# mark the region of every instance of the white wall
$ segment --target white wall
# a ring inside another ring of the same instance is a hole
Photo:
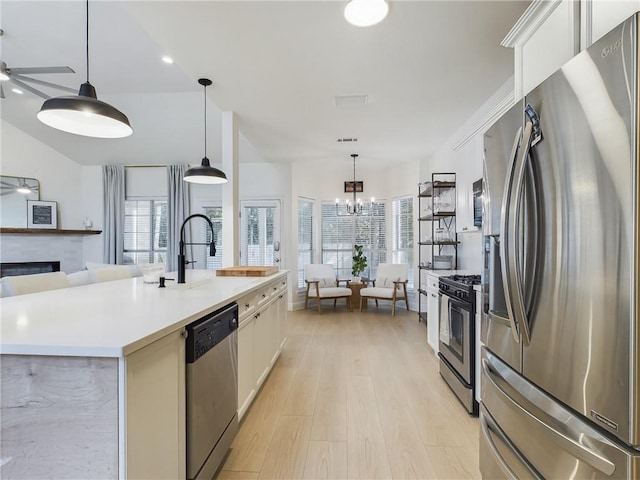
[[[3,120],[2,125],[2,139],[0,169],[0,173],[4,175],[33,177],[40,181],[40,200],[58,201],[58,228],[67,229],[76,229],[83,228],[82,218],[88,213],[84,207],[81,196],[82,169],[79,165],[61,154]]]
[[[2,119],[1,123],[0,174],[14,176],[24,176],[38,179],[40,183],[40,200],[57,201],[59,229],[84,229],[83,218],[93,219],[93,229],[101,229],[102,221],[102,183],[100,167],[83,167]],[[61,268],[68,273],[82,268],[86,261],[102,261],[102,235],[74,236],[53,236],[37,237],[26,235],[2,235],[0,254],[0,261],[23,261],[62,260]]]
[[[483,136],[485,131],[507,110],[514,104],[515,100],[513,77],[500,87],[442,146],[434,155],[420,162],[419,170],[422,181],[430,181],[432,173],[443,172],[454,172],[458,181],[456,188],[458,192],[471,192],[472,182],[482,177],[483,151]],[[458,232],[458,239],[461,243],[458,248],[458,269],[480,274],[482,270],[482,234],[480,230],[474,230],[463,233]],[[472,195],[458,195],[457,209],[459,217],[465,206],[468,212],[473,210]],[[471,222],[470,218],[456,220]],[[466,205],[459,204],[463,198]]]

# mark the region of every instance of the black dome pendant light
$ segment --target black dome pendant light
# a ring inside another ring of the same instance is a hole
[[[221,170],[210,166],[210,162],[206,155],[207,145],[207,131],[206,122],[207,118],[206,113],[206,87],[212,85],[211,79],[201,78],[197,82],[204,87],[204,158],[203,158],[200,166],[191,168],[184,175],[183,180],[191,183],[208,184],[220,184],[228,182],[226,176]]]
[[[63,96],[47,99],[36,116],[40,121],[54,128],[70,133],[85,136],[101,138],[119,138],[131,135],[133,130],[126,115],[110,105],[97,99],[96,89],[89,83],[89,1],[86,0],[86,61],[87,81],[81,85],[77,96]]]

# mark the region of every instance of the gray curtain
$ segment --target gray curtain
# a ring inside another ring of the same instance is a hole
[[[123,166],[115,165],[105,165],[102,169],[103,173],[104,211],[104,228],[103,235],[104,241],[103,245],[104,251],[103,257],[104,263],[117,264],[123,264],[124,237],[125,195],[125,170]]]
[[[184,165],[167,165],[167,172],[168,186],[167,190],[168,198],[167,204],[168,210],[168,224],[167,255],[165,263],[166,271],[173,271],[177,270],[177,259],[179,252],[179,245],[180,229],[184,220],[190,213],[189,190],[189,186],[188,182],[183,181],[184,174],[190,166]],[[185,239],[190,242],[189,229],[185,230]]]

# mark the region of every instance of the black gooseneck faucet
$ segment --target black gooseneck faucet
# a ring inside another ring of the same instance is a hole
[[[209,256],[216,256],[216,249],[213,225],[210,219],[206,216],[202,214],[192,214],[185,219],[181,227],[180,234],[178,264],[178,279],[177,283],[185,283],[185,267],[187,263],[185,256],[185,245],[209,245],[210,249]],[[202,243],[184,242],[184,229],[186,224],[195,217],[200,217],[206,220],[211,230],[212,239],[211,243]]]

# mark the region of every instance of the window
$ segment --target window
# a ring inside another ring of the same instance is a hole
[[[313,201],[300,198],[298,200],[298,259],[297,263],[298,267],[298,289],[306,289],[304,279],[304,266],[313,263]]]
[[[249,203],[243,204],[241,222],[242,229],[241,238],[241,264],[246,265],[275,265],[275,255],[274,242],[278,240],[275,235],[279,226],[277,218],[279,214],[278,207],[274,202],[264,201],[253,201]]]
[[[413,244],[413,197],[395,198],[392,203],[392,263],[405,263],[409,265],[408,280],[408,287],[413,289],[413,253],[414,249]]]
[[[166,199],[137,199],[135,200],[125,200],[124,245],[124,263],[132,263],[136,264],[164,262],[166,257],[167,243],[167,222],[168,216]]]
[[[353,247],[357,243],[363,245],[363,251],[367,258],[367,270],[362,274],[366,277],[375,278],[378,264],[386,262],[386,235],[385,202],[374,202],[364,215],[338,216],[335,203],[322,202],[322,263],[333,264],[339,278],[351,278]]]
[[[204,248],[204,258],[206,259],[205,268],[208,269],[217,269],[222,268],[222,208],[219,206],[205,206],[202,213],[212,221],[215,239],[216,251],[216,256],[213,257],[209,256],[209,247],[206,245],[200,248]],[[209,244],[211,241],[211,231],[206,224],[204,230],[205,234],[204,243]],[[203,223],[207,222],[201,219]]]

